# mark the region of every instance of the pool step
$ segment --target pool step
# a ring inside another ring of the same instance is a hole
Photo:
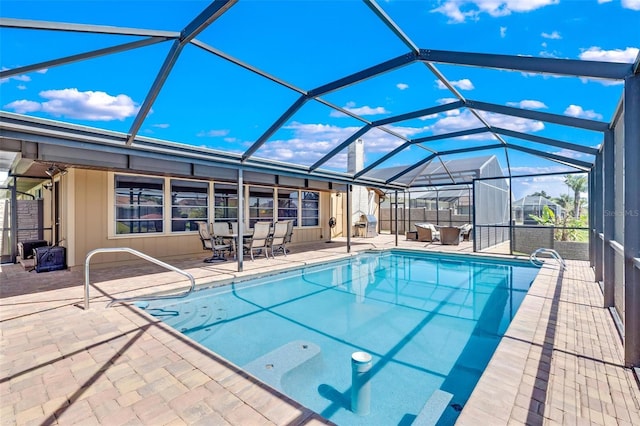
[[[283,376],[319,356],[321,352],[320,347],[313,343],[300,340],[296,340],[288,343],[252,361],[244,366],[243,369],[256,376],[266,383],[282,391],[282,380]]]
[[[453,395],[447,392],[437,389],[433,393],[424,405],[420,412],[412,424],[418,426],[423,426],[436,425],[441,416],[451,400]]]

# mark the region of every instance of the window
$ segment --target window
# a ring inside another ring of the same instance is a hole
[[[319,192],[302,191],[302,207],[301,214],[302,226],[319,226],[319,200],[320,196]]]
[[[274,217],[274,211],[273,213],[274,206],[273,189],[269,188],[255,187],[249,187],[249,226],[252,228],[256,221],[267,221],[272,222]]]
[[[159,233],[163,231],[163,179],[135,176],[116,175],[115,180],[115,202],[116,234]]]
[[[278,189],[278,220],[294,220],[294,226],[298,226],[298,191],[294,190]]]
[[[198,231],[197,221],[208,221],[208,182],[203,182],[189,181],[171,180],[171,213],[172,211],[171,232]]]
[[[238,207],[237,186],[229,184],[214,184],[214,221],[219,222],[237,222],[238,218]]]

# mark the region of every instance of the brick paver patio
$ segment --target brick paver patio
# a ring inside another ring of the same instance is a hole
[[[122,305],[105,310],[107,300],[158,289],[181,289],[187,285],[178,274],[161,270],[149,263],[123,268],[92,268],[91,309],[83,310],[83,269],[38,274],[25,271],[18,265],[2,265],[0,271],[1,360],[0,365],[0,413],[1,425],[81,424],[126,425],[180,425],[329,424],[324,419],[134,307]],[[541,271],[459,419],[462,425],[551,424],[640,425],[640,392],[632,372],[622,366],[622,346],[608,311],[602,308],[602,296],[587,262],[574,262],[561,274],[556,267],[546,266]],[[245,274],[301,265],[346,256],[343,240],[332,243],[293,247],[290,255],[244,262]],[[202,264],[202,258],[168,262],[191,273],[200,284],[237,276],[234,261],[221,264]],[[353,252],[374,247],[394,247],[395,237],[385,235],[370,239],[354,239]],[[471,245],[444,246],[399,240],[401,247],[471,251]]]

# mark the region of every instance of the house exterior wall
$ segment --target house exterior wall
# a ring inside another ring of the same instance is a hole
[[[83,266],[88,253],[98,248],[125,247],[134,249],[156,258],[164,260],[205,255],[197,232],[124,235],[114,235],[109,230],[112,226],[114,207],[113,172],[84,169],[72,169],[62,178],[63,210],[61,236],[65,241],[62,245],[67,246],[67,263],[70,268]],[[320,225],[316,227],[294,227],[292,244],[328,239],[329,234],[328,220],[330,216],[329,207],[329,192],[320,191],[319,221]],[[122,263],[138,260],[126,253],[101,253],[91,259],[91,265]],[[209,222],[213,220],[213,197],[210,197]],[[165,211],[165,219],[170,216],[170,211]]]

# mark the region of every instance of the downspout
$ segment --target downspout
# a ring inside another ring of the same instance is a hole
[[[351,184],[347,184],[346,194],[347,214],[347,253],[351,253],[351,244],[352,222],[351,190],[352,188]]]
[[[238,209],[238,232],[236,248],[237,252],[236,255],[238,263],[238,272],[243,272],[243,259],[244,243],[243,239],[244,231],[244,218],[243,175],[243,170],[238,168],[237,187]]]

